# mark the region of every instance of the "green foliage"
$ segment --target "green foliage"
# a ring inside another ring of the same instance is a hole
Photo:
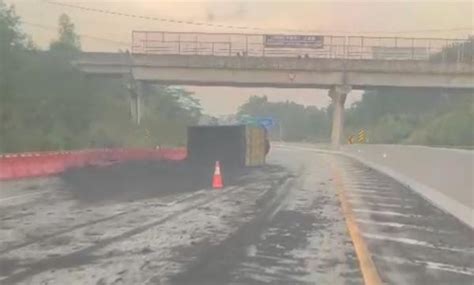
[[[277,124],[269,133],[271,138],[276,139],[282,139],[288,141],[302,141],[302,140],[318,142],[327,141],[329,137],[329,129],[330,122],[327,110],[321,110],[315,107],[307,107],[291,102],[269,102],[266,96],[260,97],[256,96],[252,96],[248,101],[239,108],[239,115],[264,116],[273,117]]]
[[[404,143],[430,145],[474,146],[473,110],[474,94],[470,93],[462,94],[448,94],[438,89],[428,90],[393,88],[379,88],[376,90],[368,91],[364,93],[361,101],[356,103],[347,111],[345,132],[347,136],[355,134],[359,129],[367,129],[370,142],[379,143]],[[438,54],[432,56],[431,60],[436,61],[461,62],[472,63],[473,53],[474,37],[470,37],[467,41],[446,47]]]
[[[474,145],[473,110],[474,94],[444,94],[440,91],[423,92],[403,89],[395,90],[380,89],[376,91],[365,92],[361,101],[356,103],[348,110],[346,118],[346,135],[354,134],[360,129],[367,129],[370,142],[375,143],[405,143],[427,145],[438,145],[467,146]]]
[[[353,134],[362,128],[369,131],[369,141],[377,143],[405,143],[427,145],[474,146],[474,132],[473,119],[474,93],[458,94],[447,94],[440,90],[421,91],[416,89],[398,89],[380,88],[373,91],[365,92],[361,101],[353,105],[348,112],[347,121],[346,135]],[[473,63],[473,53],[474,37],[470,37],[467,41],[454,44],[444,48],[441,52],[432,56],[431,60],[437,62],[456,62]]]
[[[144,114],[141,126],[137,127],[130,119],[129,94],[120,79],[87,78],[70,64],[71,58],[80,51],[80,41],[74,30],[74,26],[67,16],[61,16],[58,40],[52,43],[49,51],[40,51],[30,48],[19,27],[19,20],[13,9],[0,2],[0,42],[6,57],[2,56],[0,100],[0,152],[14,152],[44,150],[76,149],[91,147],[175,145],[183,144],[185,140],[185,125],[197,122],[200,112],[199,102],[192,98],[190,93],[177,88],[147,86],[143,100]]]
[[[58,35],[58,40],[52,42],[50,46],[50,50],[55,52],[59,54],[62,54],[67,57],[72,57],[78,52],[79,52],[81,47],[80,42],[80,37],[76,34],[75,29],[75,25],[71,21],[68,15],[62,14],[59,19],[58,26],[59,24]]]
[[[408,140],[411,143],[419,143],[431,145],[465,146],[474,146],[474,102],[473,97],[458,101],[470,101],[457,106],[455,109],[447,112],[441,113],[436,117],[430,118],[423,127],[415,129]]]
[[[3,0],[0,0],[0,46],[2,54],[13,49],[18,48],[23,48],[25,43],[25,35],[21,32],[19,27],[20,19],[16,14],[13,6],[7,6]]]
[[[429,145],[474,146],[474,94],[445,94],[440,91],[422,91],[414,89],[380,89],[364,93],[361,101],[355,103],[346,111],[345,130],[345,138],[356,134],[361,129],[365,129],[370,143],[403,143]],[[270,131],[270,136],[274,139],[280,139],[280,124],[282,131],[282,139],[289,141],[302,141],[325,142],[329,141],[332,110],[331,106],[323,110],[313,107],[307,107],[291,102],[269,102],[267,97],[253,96],[244,104],[240,108],[239,115],[270,116],[276,120],[277,126]]]
[[[466,41],[450,45],[446,47],[439,53],[432,56],[431,59],[432,61],[461,62],[468,63],[472,63],[474,60],[473,54],[474,50],[474,36],[470,36]]]
[[[393,115],[389,114],[380,118],[373,127],[370,138],[370,142],[375,143],[398,143],[408,138],[413,130],[415,123],[414,117],[407,115]]]

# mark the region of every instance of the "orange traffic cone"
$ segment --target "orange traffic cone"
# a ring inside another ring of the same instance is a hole
[[[220,165],[219,161],[216,161],[215,165],[215,169],[213,177],[212,186],[215,189],[219,189],[223,188],[223,183],[220,169]]]

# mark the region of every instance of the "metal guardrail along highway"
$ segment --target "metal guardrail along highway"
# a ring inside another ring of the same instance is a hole
[[[228,56],[271,57],[300,57],[346,59],[371,59],[394,60],[425,60],[436,59],[441,62],[447,58],[449,47],[460,46],[454,57],[454,61],[461,62],[472,61],[472,56],[468,58],[465,54],[465,50],[472,47],[472,41],[460,39],[415,38],[393,37],[336,36],[328,35],[310,35],[306,36],[250,34],[222,33],[198,33],[176,32],[146,31],[133,31],[132,36],[132,53],[137,54],[199,55]]]

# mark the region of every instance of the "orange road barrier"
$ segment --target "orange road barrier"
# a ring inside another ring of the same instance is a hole
[[[114,163],[135,160],[170,160],[179,161],[187,158],[187,152],[186,148],[171,148],[149,149],[90,149],[61,152],[46,152],[24,153],[8,154],[0,155],[0,180],[9,180],[18,179],[41,176],[56,175],[72,167],[83,167],[88,165],[105,166]]]
[[[223,184],[219,161],[216,161],[215,166],[214,174],[213,176],[212,187],[215,189],[219,189],[223,188]]]

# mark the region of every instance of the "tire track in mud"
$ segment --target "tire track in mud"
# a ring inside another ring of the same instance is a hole
[[[27,269],[11,275],[1,280],[3,284],[13,284],[24,280],[30,277],[45,271],[66,268],[75,267],[93,262],[101,257],[91,255],[96,251],[114,243],[122,241],[133,236],[170,221],[191,211],[204,206],[211,204],[215,201],[245,190],[245,187],[239,187],[235,186],[226,190],[212,193],[212,197],[196,202],[189,206],[175,210],[162,218],[145,224],[123,233],[109,238],[103,239],[92,245],[65,255],[46,258],[26,265]],[[127,213],[120,213],[114,216],[115,219],[119,214],[125,215]],[[105,222],[113,217],[106,217]],[[191,199],[190,197],[179,202]],[[96,224],[104,221],[97,221]],[[200,192],[198,196],[203,195]],[[128,214],[133,211],[127,211]]]
[[[69,233],[78,229],[85,228],[85,227],[95,225],[99,223],[109,221],[116,218],[133,212],[138,209],[132,209],[127,211],[119,213],[99,219],[79,224],[50,234],[35,238],[13,246],[8,247],[4,249],[0,250],[0,254],[5,254],[15,250],[23,248],[33,244],[41,242],[51,238],[57,237],[57,236]]]
[[[245,224],[218,245],[210,246],[202,251],[197,260],[182,272],[170,277],[166,280],[166,284],[227,284],[231,278],[230,274],[235,267],[247,254],[246,249],[258,240],[265,227],[273,218],[283,205],[285,199],[288,195],[295,182],[295,177],[288,177],[278,185],[281,185],[275,192],[270,189],[256,202],[261,206],[262,210],[251,220]]]
[[[66,228],[62,230],[56,231],[50,234],[39,236],[26,241],[19,244],[10,246],[6,248],[0,250],[0,255],[8,253],[12,251],[26,247],[36,243],[39,243],[51,238],[70,233],[76,230],[84,228],[98,224],[104,222],[110,221],[114,219],[137,211],[141,207],[132,207],[134,208],[125,211],[98,219],[82,223]],[[160,206],[171,206],[185,201],[192,198],[197,195],[202,195],[201,190],[200,190],[190,194],[182,194],[178,195],[175,199],[164,204],[162,203],[155,205]],[[21,214],[24,215],[32,215],[32,213],[27,214]]]

